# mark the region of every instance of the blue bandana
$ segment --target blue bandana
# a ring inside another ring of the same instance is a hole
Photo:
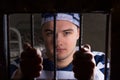
[[[42,13],[42,18],[41,25],[42,25],[47,22],[49,21],[53,21],[54,19],[54,14],[56,16],[56,20],[65,20],[70,22],[78,26],[79,28],[80,26],[80,17],[78,13],[57,13],[55,14],[51,13],[44,13],[43,15]]]

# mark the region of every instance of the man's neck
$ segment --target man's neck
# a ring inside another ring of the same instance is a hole
[[[66,58],[62,60],[57,60],[56,62],[57,68],[60,68],[58,69],[66,67],[72,62],[74,53],[76,51],[73,51],[71,55],[70,55]]]
[[[67,60],[57,60],[57,63],[56,61],[57,64],[56,63],[57,67],[58,69],[66,67],[72,62],[73,58],[71,56],[71,59]]]

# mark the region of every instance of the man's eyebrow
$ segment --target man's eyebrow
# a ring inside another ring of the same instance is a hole
[[[46,32],[50,31],[54,31],[50,29],[45,29],[44,31]]]
[[[67,29],[63,30],[63,32],[69,31],[73,31],[73,29]],[[50,29],[45,29],[44,31],[46,32],[50,31],[54,31]]]
[[[68,31],[73,31],[73,29],[65,29],[67,30],[63,30],[63,32]]]

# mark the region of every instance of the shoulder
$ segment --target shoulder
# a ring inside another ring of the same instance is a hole
[[[17,58],[9,63],[11,64],[9,65],[13,65],[17,67],[19,66],[20,58]]]
[[[92,51],[94,57],[97,62],[104,61],[105,59],[105,53],[103,52],[96,51]]]
[[[96,63],[100,62],[104,63],[105,59],[105,53],[103,52],[96,51],[92,51],[93,55],[95,59]]]

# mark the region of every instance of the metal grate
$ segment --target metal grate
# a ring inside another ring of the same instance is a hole
[[[106,55],[110,52],[108,51],[109,49],[110,43],[109,39],[110,41],[110,27],[109,23],[110,17],[109,19],[110,15],[111,14],[108,14],[106,20],[106,45],[105,43],[106,47],[106,51],[105,54],[106,52],[105,63],[106,63],[105,66],[105,80],[107,80],[107,74],[108,74],[106,70],[107,70],[107,63],[108,55]],[[5,50],[6,48],[5,52],[6,50],[5,56],[6,54],[6,66],[7,64],[6,69],[7,67],[6,71],[7,69],[9,74],[9,72],[8,67],[10,63],[9,62],[10,55],[9,52],[9,46],[8,39],[9,41],[8,36],[9,38],[8,34],[4,33],[4,36],[6,37],[4,37],[6,41],[5,42]],[[54,46],[54,65],[55,63],[54,70],[54,80],[57,80],[56,75],[56,69],[57,71],[56,66],[56,57],[57,59],[56,54],[55,46],[56,42],[55,44],[56,40],[55,42],[56,38],[55,36],[57,35],[55,35],[56,31],[56,19],[54,15],[54,36],[53,37],[54,41],[53,39],[54,43],[53,41],[54,45],[53,48]],[[34,48],[34,14],[31,14],[30,19],[30,21],[31,25],[30,23],[31,27],[30,26],[31,33],[31,44]],[[83,26],[82,17],[83,19],[82,13],[80,16],[81,19],[80,26],[81,24],[80,33],[81,31],[80,35],[79,48],[80,49],[82,42],[83,30]],[[4,15],[4,23],[5,21],[4,25],[5,27],[4,28],[5,32],[10,32],[8,30],[9,26],[8,25],[8,21],[7,23],[8,19],[7,20],[8,16],[9,15]]]

